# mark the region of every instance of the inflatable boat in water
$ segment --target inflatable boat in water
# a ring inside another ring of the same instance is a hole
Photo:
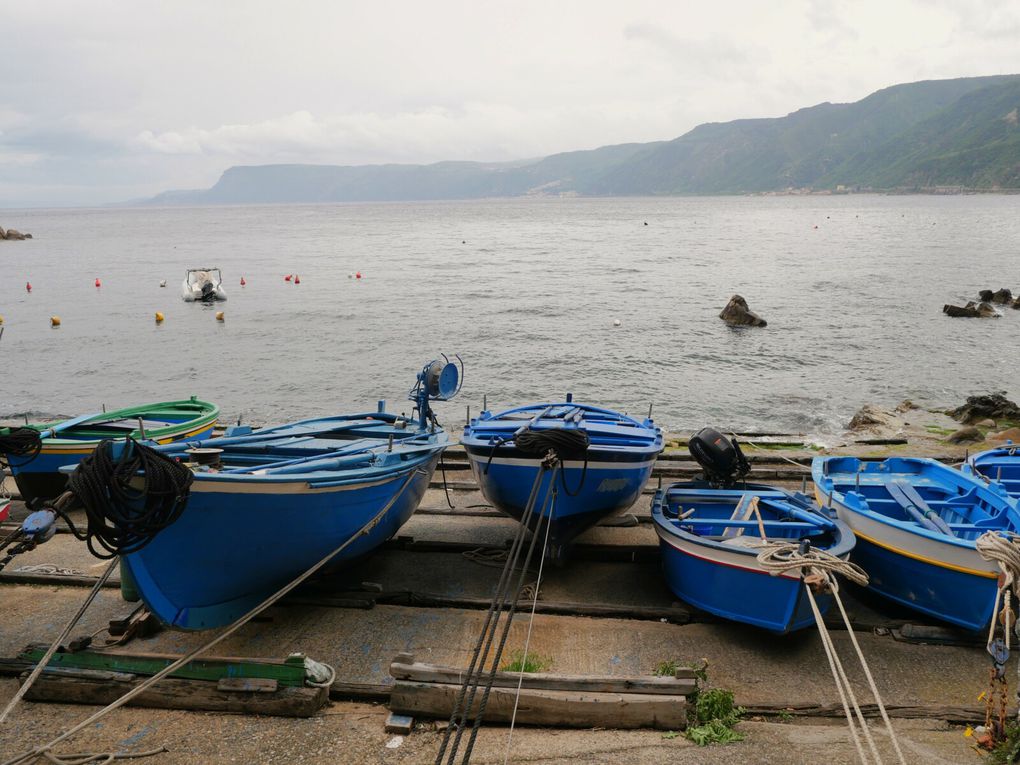
[[[182,285],[182,298],[187,302],[203,302],[226,301],[227,297],[222,287],[222,276],[219,268],[202,268],[200,269],[188,269]]]

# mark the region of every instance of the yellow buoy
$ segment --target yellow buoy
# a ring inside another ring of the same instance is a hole
[[[155,311],[155,320],[157,324],[162,323],[164,320],[164,314],[161,312],[157,311],[156,313]]]
[[[61,320],[59,316],[51,316],[50,320],[52,327],[59,327],[61,324]]]
[[[216,320],[221,322],[225,320],[224,313],[223,311],[219,311],[217,312],[216,313]]]

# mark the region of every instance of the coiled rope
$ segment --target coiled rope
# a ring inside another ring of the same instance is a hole
[[[543,456],[552,451],[559,461],[561,484],[566,495],[572,497],[576,496],[583,487],[586,479],[588,464],[587,452],[590,445],[590,438],[586,430],[555,428],[544,430],[533,430],[529,428],[514,435],[513,442],[520,451],[530,455]],[[581,476],[577,487],[572,491],[567,487],[566,480],[565,460],[584,460]]]
[[[5,468],[12,467],[21,467],[31,462],[41,452],[42,440],[39,431],[33,428],[23,426],[14,428],[7,428],[5,432],[0,432],[0,467]],[[21,458],[16,461],[11,460],[11,456]]]
[[[868,585],[867,573],[857,565],[815,548],[804,549],[798,544],[771,542],[765,545],[757,557],[759,564],[774,575],[794,570],[800,570],[805,589],[833,677],[843,706],[849,729],[861,763],[867,765],[871,762],[881,765],[882,759],[831,636],[826,626],[814,593],[815,586],[830,592],[838,607],[850,639],[882,718],[900,764],[907,765],[873,676],[859,644],[840,596],[838,583],[835,577],[837,573],[862,586]],[[861,740],[862,734],[873,759],[869,759]]]
[[[993,661],[993,667],[990,671],[990,686],[986,700],[986,716],[985,727],[992,731],[993,739],[1005,736],[1006,693],[1008,689],[1005,674],[1005,665],[1012,647],[1011,640],[1014,625],[1010,623],[1012,614],[1011,603],[1011,593],[1020,577],[1020,537],[1012,533],[987,531],[975,541],[977,551],[984,560],[997,563],[1002,574],[998,584],[990,622],[986,648]],[[998,725],[993,725],[992,712],[993,697],[998,689],[1001,698]],[[1000,620],[1003,628],[1003,638],[996,638],[996,630]],[[1020,665],[1018,665],[1018,684],[1020,684]],[[1003,607],[1000,613],[1000,603]]]
[[[85,509],[88,522],[87,531],[81,532],[72,526],[75,536],[86,542],[91,553],[98,558],[106,559],[139,551],[149,543],[158,532],[175,522],[183,511],[189,497],[193,476],[189,469],[152,448],[128,438],[118,459],[112,457],[114,441],[102,441],[89,456],[84,458],[69,478],[68,489]]]

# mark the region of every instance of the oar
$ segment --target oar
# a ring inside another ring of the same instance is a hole
[[[818,513],[798,508],[786,501],[775,499],[766,500],[767,504],[773,505],[784,512],[791,517],[801,521],[811,523],[820,527],[832,530],[837,528],[837,524],[830,519]]]
[[[886,489],[890,496],[919,524],[926,529],[954,537],[957,536],[944,520],[933,511],[909,483],[899,480],[887,482]]]
[[[381,442],[373,445],[367,446],[362,443],[356,447],[352,445],[335,451],[315,454],[302,457],[265,463],[257,466],[248,466],[221,471],[220,474],[252,473],[256,471],[266,471],[281,472],[278,468],[287,468],[321,460],[331,460],[358,455],[362,453],[369,453],[382,448],[388,448],[390,444]],[[409,436],[399,440],[394,440],[394,444],[401,444],[421,437],[426,434],[418,434],[413,436]]]
[[[307,427],[318,420],[310,420],[258,431],[248,435],[227,437],[216,437],[195,441],[181,441],[161,446],[161,451],[171,451],[178,450],[185,444],[190,447],[200,448],[211,447],[234,446],[260,442],[270,443],[273,441],[302,436],[311,437],[325,433],[342,432],[365,426],[369,421],[365,419],[348,421],[343,424],[326,425],[316,428]],[[383,421],[377,421],[381,424],[387,424]]]
[[[47,438],[73,427],[84,423],[105,413],[102,412],[84,415],[64,421],[52,427],[40,432],[40,438]]]

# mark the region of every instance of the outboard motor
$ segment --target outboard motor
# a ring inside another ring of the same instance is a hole
[[[706,427],[700,430],[689,439],[688,447],[691,454],[704,470],[704,479],[714,486],[723,487],[730,487],[745,478],[750,471],[750,465],[735,439],[730,439],[713,428]]]

